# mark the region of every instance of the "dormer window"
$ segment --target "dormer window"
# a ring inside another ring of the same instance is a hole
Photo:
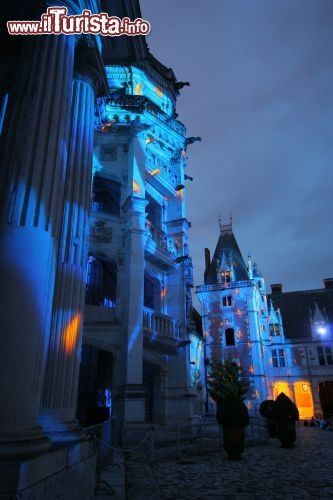
[[[227,271],[225,271],[221,272],[221,281],[224,282],[225,282],[229,283],[231,279],[231,274],[229,270]]]
[[[281,334],[280,329],[280,325],[277,323],[273,324],[270,324],[269,327],[270,335],[272,336],[276,335],[280,335]]]

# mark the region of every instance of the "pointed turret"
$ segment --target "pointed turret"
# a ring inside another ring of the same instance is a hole
[[[217,245],[212,259],[205,273],[205,284],[215,284],[223,282],[229,282],[247,280],[249,279],[247,268],[232,230],[232,219],[230,216],[230,222],[227,224],[222,224],[221,220],[219,221],[220,233]]]

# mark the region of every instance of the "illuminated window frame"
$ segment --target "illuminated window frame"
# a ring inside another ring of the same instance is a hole
[[[329,346],[317,346],[317,351],[319,363],[319,365],[323,366],[326,365],[333,365],[333,359],[332,348]]]
[[[228,296],[223,296],[222,299],[222,306],[225,307],[231,307],[232,305],[232,296],[230,295],[226,295]]]
[[[286,366],[286,362],[284,349],[272,349],[272,366],[275,368],[284,367]]]
[[[269,331],[271,336],[277,336],[281,335],[280,326],[278,323],[270,323],[269,326]]]

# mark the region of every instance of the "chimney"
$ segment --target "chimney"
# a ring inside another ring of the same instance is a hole
[[[207,248],[204,249],[205,257],[205,276],[209,268],[211,262],[210,259],[210,250]]]
[[[327,279],[323,279],[324,288],[327,289],[333,289],[333,278],[325,278]]]
[[[270,285],[271,289],[271,294],[273,295],[282,294],[282,284],[280,283],[276,283],[278,284],[272,284]]]

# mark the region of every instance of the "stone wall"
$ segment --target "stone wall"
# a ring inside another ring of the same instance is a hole
[[[86,441],[67,447],[61,447],[35,458],[27,459],[23,462],[1,465],[0,484],[0,500],[53,500],[57,499],[80,500],[90,500],[94,498],[96,469],[96,456],[92,441]]]

